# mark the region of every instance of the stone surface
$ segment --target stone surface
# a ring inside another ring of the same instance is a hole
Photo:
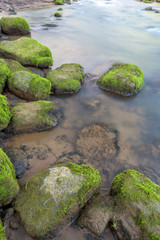
[[[15,202],[14,206],[15,210],[19,213],[23,224],[26,230],[31,237],[41,239],[53,239],[61,229],[73,219],[84,205],[98,190],[100,186],[101,182],[101,178],[99,173],[97,170],[84,165],[79,166],[72,163],[68,163],[54,166],[48,169],[42,171],[37,174],[21,185],[21,189],[19,194]]]
[[[36,40],[25,37],[23,37],[19,39],[14,41],[5,41],[1,42],[0,47],[0,53],[5,57],[10,58],[16,60],[22,64],[23,65],[27,65],[42,68],[46,68],[52,65],[53,65],[53,61],[51,52],[48,47],[45,46],[41,44],[37,41]]]
[[[0,21],[1,21],[2,32],[6,33],[4,34],[13,35],[26,35],[30,33],[30,28],[28,23],[26,19],[22,17],[2,17]]]
[[[1,94],[5,86],[5,84],[10,73],[10,71],[7,66],[7,65],[3,59],[0,59],[0,92]]]
[[[8,126],[9,123],[11,118],[11,114],[8,103],[6,97],[0,94],[0,131]]]
[[[15,172],[12,164],[7,156],[0,147],[0,206],[6,205],[10,203],[16,196],[19,190],[19,186],[15,177]]]
[[[142,70],[138,67],[132,64],[115,63],[109,70],[108,72],[107,72],[103,75],[101,77],[97,82],[97,83],[99,86],[101,88],[105,90],[120,94],[124,96],[130,96],[136,94],[141,90],[144,85],[144,78]]]
[[[50,128],[57,125],[57,119],[53,116],[53,112],[54,106],[52,102],[46,101],[40,101],[42,100],[34,102],[26,103],[18,103],[11,109],[12,117],[10,125],[7,130],[7,131],[12,133],[15,134],[27,133],[31,132],[44,130]]]
[[[46,75],[46,78],[51,81],[52,87],[52,91],[57,94],[71,94],[76,92],[80,89],[81,85],[83,82],[84,75],[83,71],[83,67],[79,64],[74,63],[70,64],[64,64],[59,67],[56,69],[50,72]]]

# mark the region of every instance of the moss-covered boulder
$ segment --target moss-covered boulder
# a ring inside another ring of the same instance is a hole
[[[108,72],[101,76],[101,77],[97,82],[97,83],[100,87],[101,88],[105,90],[120,94],[124,96],[130,96],[135,94],[139,92],[142,88],[144,84],[144,78],[142,70],[138,67],[132,64],[128,64],[116,63],[110,68]]]
[[[54,106],[52,102],[47,101],[43,101],[39,101],[26,103],[18,103],[11,109],[12,117],[10,125],[8,128],[8,131],[13,133],[14,134],[27,133],[36,131],[40,131],[46,129],[56,126],[57,122],[57,119],[53,116],[53,112]]]
[[[80,64],[72,63],[70,64],[64,64],[54,70],[49,72],[46,76],[47,79],[51,81],[52,87],[52,91],[56,93],[57,94],[71,94],[77,92],[81,87],[81,85],[83,82],[84,77],[83,68]]]
[[[0,130],[1,130],[7,127],[9,123],[11,118],[11,114],[8,103],[6,97],[0,94]]]
[[[64,164],[56,165],[48,169],[42,171],[37,174],[31,178],[21,185],[21,189],[19,194],[15,202],[14,208],[20,215],[23,224],[26,230],[31,237],[39,239],[53,239],[62,228],[67,224],[78,214],[80,210],[89,199],[98,191],[101,184],[101,178],[99,172],[97,170],[85,165],[80,166],[73,163]]]
[[[56,17],[62,17],[62,14],[58,12],[55,12],[54,15]]]
[[[5,236],[5,232],[4,227],[0,218],[0,239],[3,240],[7,240]]]
[[[51,82],[48,80],[39,76],[40,75],[34,74],[27,69],[26,69],[19,63],[15,61],[13,61],[8,65],[11,71],[11,73],[8,79],[8,86],[11,92],[17,96],[23,99],[30,100],[42,100],[48,98],[50,93],[51,93]]]
[[[0,147],[0,206],[6,205],[8,204],[14,199],[17,194],[19,190],[19,186],[16,179],[15,174],[15,172],[12,164],[7,156]]]
[[[6,81],[10,73],[10,71],[7,66],[7,65],[3,59],[0,59],[0,92],[1,94],[5,86]]]
[[[118,239],[122,240],[135,239],[156,240],[160,240],[160,187],[154,183],[148,178],[139,172],[135,170],[128,170],[121,173],[114,178],[112,185],[111,192],[112,197],[113,195],[115,209],[114,210],[115,212],[113,218],[113,226],[117,233]]]
[[[63,4],[63,0],[54,0],[54,3],[57,5],[62,5]]]
[[[26,35],[30,33],[30,27],[26,19],[22,17],[2,17],[0,21],[2,30],[5,34],[12,35]]]
[[[10,58],[16,60],[22,64],[23,65],[27,65],[42,68],[46,68],[52,65],[53,65],[53,61],[51,52],[48,47],[45,46],[41,44],[37,41],[36,40],[25,37],[23,37],[19,39],[14,41],[7,41],[1,42],[0,47],[0,53],[5,57]]]

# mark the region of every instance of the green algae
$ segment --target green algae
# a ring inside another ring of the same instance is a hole
[[[1,94],[5,86],[6,81],[10,73],[10,71],[7,66],[7,65],[3,59],[0,59],[0,92]]]
[[[45,46],[41,44],[36,40],[25,37],[23,37],[19,39],[14,41],[7,41],[1,42],[0,47],[0,53],[4,56],[16,60],[22,64],[22,65],[26,65],[33,66],[41,68],[46,68],[52,65],[53,65],[53,61],[51,52],[48,47]]]
[[[21,190],[15,202],[15,208],[19,213],[21,217],[23,223],[26,230],[32,237],[41,239],[45,239],[45,235],[49,232],[56,232],[56,229],[64,223],[66,219],[70,219],[77,214],[80,209],[93,194],[99,189],[101,182],[101,178],[99,173],[96,169],[83,165],[80,166],[72,163],[54,165],[51,169],[59,169],[59,177],[55,181],[58,185],[60,193],[55,197],[54,191],[56,191],[56,188],[52,188],[53,193],[47,192],[47,188],[45,184],[46,179],[50,174],[50,169],[46,169],[40,172],[27,181],[21,185]],[[64,175],[61,176],[60,172],[63,167],[68,169],[69,168],[73,175],[77,176],[80,179],[76,185],[77,192],[74,192],[74,180],[68,182],[72,186],[68,186],[68,190],[65,188],[62,192],[61,196],[61,190],[65,181]]]
[[[5,236],[5,227],[4,229],[1,219],[0,222],[0,240],[7,240]]]
[[[0,147],[0,206],[9,204],[17,194],[19,190],[19,186],[16,179],[15,174],[15,172],[12,164],[7,156]]]
[[[9,67],[10,71],[12,74],[18,71],[22,71],[31,72],[30,70],[24,67],[18,62],[13,60],[14,61],[11,61],[8,65],[8,69]]]
[[[1,24],[2,30],[5,34],[18,35],[26,35],[30,33],[30,27],[26,19],[22,17],[2,17],[0,21],[1,21]]]
[[[111,190],[111,194],[114,198],[115,204],[117,209],[122,212],[128,209],[133,208],[132,213],[133,211],[137,214],[132,217],[135,223],[141,230],[141,234],[140,239],[160,239],[160,234],[158,228],[160,224],[160,187],[154,183],[148,178],[142,174],[135,170],[128,170],[121,173],[115,177],[113,181]]]
[[[56,17],[62,17],[62,14],[58,12],[55,12],[54,15]]]
[[[11,118],[11,114],[8,103],[6,97],[0,94],[0,130],[1,130],[7,127],[9,123]]]
[[[63,0],[54,0],[54,3],[57,5],[63,5]]]
[[[97,83],[102,89],[106,90],[120,94],[124,96],[129,96],[133,95],[137,93],[141,90],[144,85],[144,78],[143,73],[140,68],[132,64],[129,64],[115,63],[112,68],[110,68],[108,72],[103,75],[97,82]]]
[[[60,7],[60,8],[57,9],[57,11],[62,11],[64,9]]]

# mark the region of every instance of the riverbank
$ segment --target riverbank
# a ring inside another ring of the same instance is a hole
[[[7,0],[0,0],[0,12],[3,11],[8,11],[13,9],[16,10],[21,10],[31,8],[41,8],[53,6],[53,0],[33,0],[35,1],[29,0],[25,0],[27,1],[21,0],[11,0],[13,1]]]

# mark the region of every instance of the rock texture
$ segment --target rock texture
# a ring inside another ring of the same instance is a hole
[[[11,118],[11,114],[8,103],[6,97],[0,94],[0,131],[8,126],[9,123]]]
[[[7,66],[7,65],[3,59],[0,59],[0,93],[2,93],[6,83],[8,77],[10,73],[10,71]]]

